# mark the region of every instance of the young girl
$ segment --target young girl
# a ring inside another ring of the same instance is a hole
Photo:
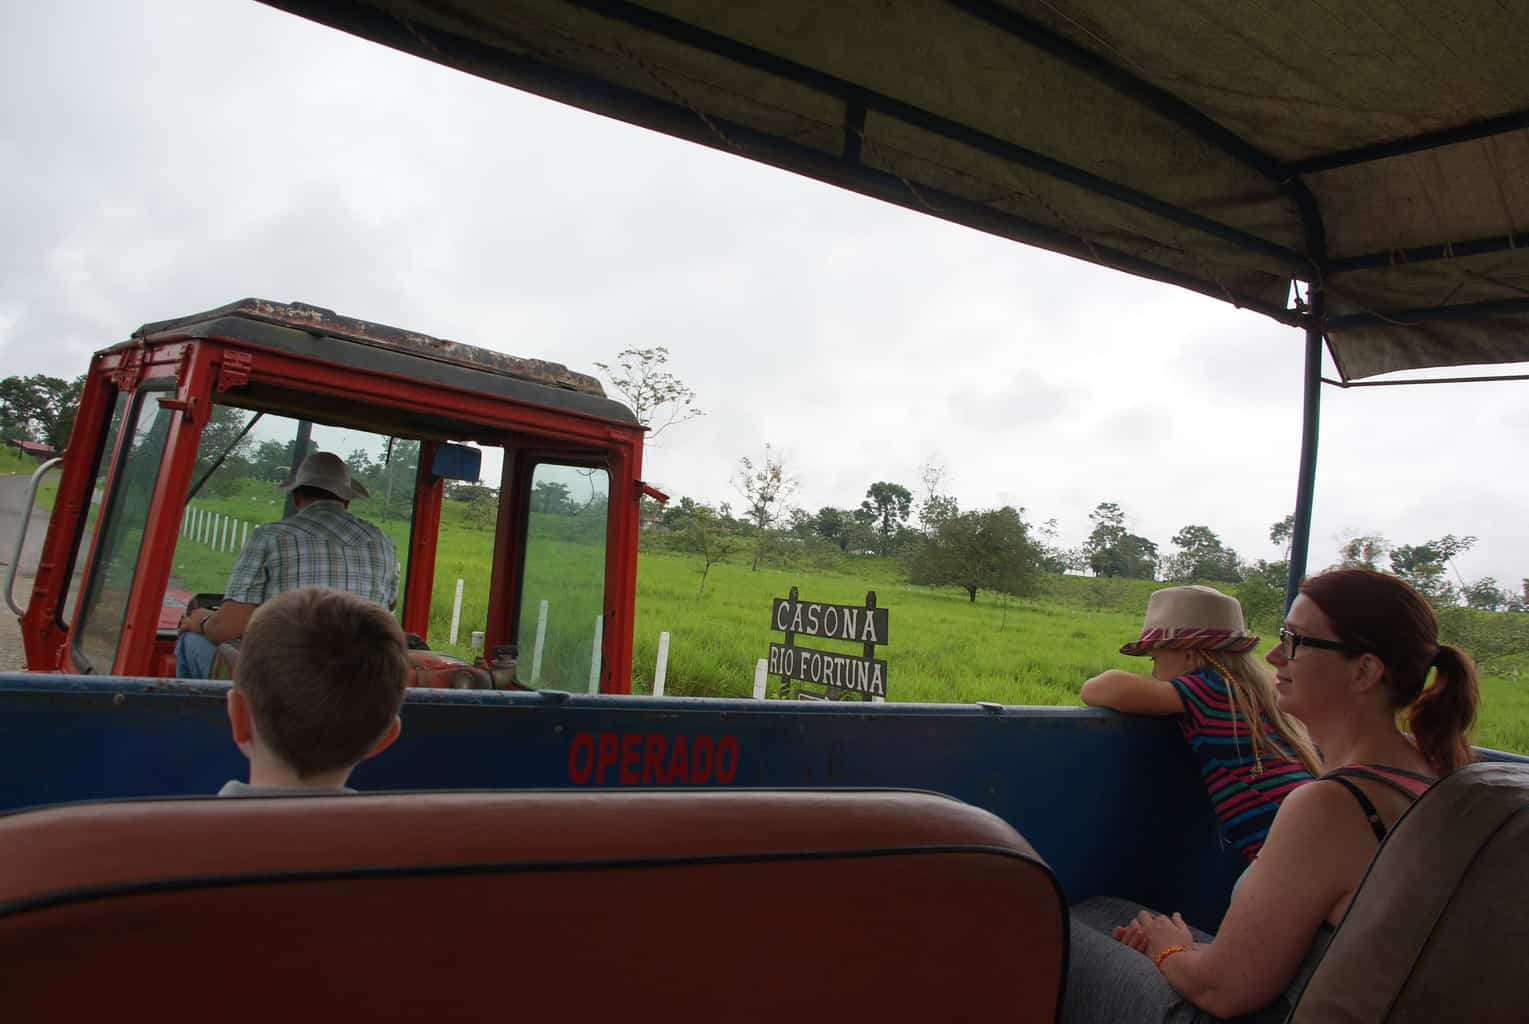
[[[1304,728],[1279,709],[1271,679],[1252,652],[1260,639],[1247,633],[1238,600],[1206,586],[1184,586],[1158,590],[1151,595],[1139,640],[1121,647],[1122,654],[1149,656],[1154,663],[1151,678],[1114,668],[1086,681],[1081,692],[1083,703],[1138,714],[1179,716],[1179,726],[1197,761],[1224,838],[1250,862],[1257,856],[1282,798],[1320,772],[1320,762]]]

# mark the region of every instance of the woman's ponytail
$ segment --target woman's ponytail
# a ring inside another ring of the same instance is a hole
[[[1452,645],[1442,644],[1434,659],[1435,676],[1432,685],[1426,687],[1408,707],[1406,713],[1409,728],[1420,752],[1441,776],[1475,760],[1468,734],[1476,715],[1480,697],[1474,662],[1466,652]]]

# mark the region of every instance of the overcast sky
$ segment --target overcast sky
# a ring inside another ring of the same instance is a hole
[[[1033,523],[1056,517],[1065,542],[1081,542],[1098,501],[1121,503],[1133,528],[1161,546],[1184,524],[1208,524],[1245,557],[1279,557],[1267,530],[1293,507],[1299,438],[1302,334],[1213,300],[995,238],[446,70],[247,1],[55,2],[9,6],[0,65],[0,373],[80,374],[91,352],[144,324],[250,296],[311,302],[342,313],[592,371],[627,346],[665,345],[707,417],[672,429],[648,449],[646,476],[673,494],[739,503],[728,482],[740,458],[774,444],[800,481],[799,506],[857,505],[869,483],[885,478],[917,490],[921,463],[942,459],[961,506],[1022,505]],[[1343,538],[1365,532],[1412,544],[1450,532],[1480,537],[1457,567],[1467,580],[1491,574],[1512,590],[1529,571],[1529,538],[1521,525],[1529,487],[1518,451],[1529,427],[1529,382],[1346,391],[1326,388],[1311,565],[1331,563]]]

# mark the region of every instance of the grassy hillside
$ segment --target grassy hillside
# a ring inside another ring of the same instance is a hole
[[[768,629],[771,601],[796,585],[804,599],[860,605],[870,589],[889,612],[889,644],[877,651],[888,663],[888,700],[903,702],[999,702],[1008,704],[1075,705],[1081,681],[1109,666],[1145,669],[1146,661],[1119,655],[1118,646],[1137,634],[1148,595],[1162,582],[1045,576],[1039,593],[1019,600],[982,592],[972,604],[963,590],[910,586],[893,560],[847,556],[832,551],[783,549],[792,566],[751,569],[746,551],[714,566],[699,596],[700,563],[694,556],[664,548],[673,538],[644,535],[639,561],[633,690],[650,693],[660,631],[672,634],[666,688],[671,695],[748,697],[756,662],[781,635]],[[527,606],[548,600],[549,624],[541,684],[581,690],[588,677],[594,622],[600,603],[599,553],[573,519],[546,516],[533,525],[533,553],[527,564]],[[1445,636],[1482,658],[1483,707],[1475,740],[1483,745],[1529,753],[1529,615],[1454,609],[1444,617]],[[468,522],[469,510],[462,502],[445,503],[428,635],[431,646],[471,657],[467,637],[487,619],[492,531]],[[176,548],[174,585],[180,589],[221,591],[235,555],[183,537]],[[235,494],[195,502],[209,512],[267,520],[280,516],[280,504],[269,486],[246,480]],[[448,642],[453,593],[458,578],[465,582],[457,645]],[[526,676],[534,643],[535,611],[521,624],[522,674]],[[393,519],[380,523],[403,552],[408,544],[408,521]],[[859,654],[847,645],[803,639],[803,645]],[[1271,640],[1270,623],[1259,623]],[[366,501],[355,508],[366,517]]]

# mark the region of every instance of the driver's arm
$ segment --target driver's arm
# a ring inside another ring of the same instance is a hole
[[[258,605],[225,599],[216,609],[201,609],[188,613],[182,620],[179,632],[195,632],[203,635],[215,645],[241,636],[251,616]]]
[[[210,613],[206,618],[201,631],[214,645],[240,637],[245,629],[250,618],[258,605],[224,599],[223,603]]]

